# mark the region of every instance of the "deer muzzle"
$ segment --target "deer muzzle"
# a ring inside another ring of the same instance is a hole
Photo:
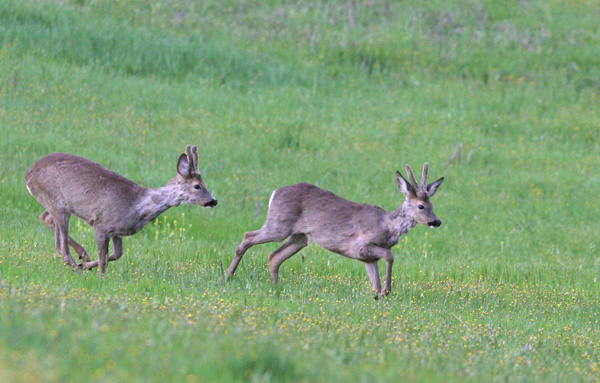
[[[433,229],[437,228],[437,227],[441,226],[442,222],[438,219],[435,220],[430,222],[428,222],[428,226]]]

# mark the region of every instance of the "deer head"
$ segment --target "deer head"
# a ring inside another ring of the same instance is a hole
[[[423,170],[420,184],[417,183],[410,165],[406,164],[406,171],[410,182],[405,179],[399,171],[396,172],[398,187],[405,196],[404,210],[408,216],[418,223],[428,226],[433,229],[440,226],[441,222],[435,214],[433,210],[433,205],[430,200],[444,180],[443,177],[430,184],[427,184],[428,168],[428,163],[424,163]]]
[[[217,200],[211,195],[202,179],[200,171],[198,169],[198,157],[197,146],[193,146],[187,145],[184,153],[180,157],[177,164],[177,171],[178,175],[173,181],[180,189],[182,198],[181,203],[197,204],[207,208],[214,208],[217,204]]]

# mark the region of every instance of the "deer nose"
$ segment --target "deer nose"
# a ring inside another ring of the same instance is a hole
[[[442,222],[438,219],[435,220],[430,222],[428,222],[428,226],[433,229],[433,228],[437,228],[437,227],[441,226]]]
[[[210,201],[203,206],[209,208],[213,208],[218,204],[218,200],[214,199]]]

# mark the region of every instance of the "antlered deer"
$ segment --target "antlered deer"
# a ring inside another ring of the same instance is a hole
[[[177,165],[177,176],[164,186],[156,189],[145,188],[122,176],[90,160],[70,154],[56,153],[43,157],[30,168],[25,177],[28,190],[46,209],[39,218],[55,233],[56,247],[65,262],[73,267],[82,267],[89,270],[99,265],[101,274],[105,272],[107,261],[115,261],[122,256],[122,237],[133,235],[139,231],[149,222],[171,207],[183,204],[197,204],[211,209],[217,205],[217,201],[207,189],[198,169],[198,156],[197,147],[187,145],[185,153],[180,156]],[[94,228],[99,254],[99,260],[91,262],[86,250],[68,235],[69,221],[71,214],[80,218]],[[73,247],[83,261],[82,265],[77,265],[69,251],[69,245]],[[112,237],[114,253],[107,258],[109,241]]]
[[[370,279],[376,292],[381,294],[381,284],[377,263],[381,258],[386,261],[386,277],[384,294],[388,294],[391,290],[393,256],[390,249],[398,243],[400,237],[419,223],[434,228],[440,227],[441,222],[435,214],[430,199],[436,192],[443,181],[443,177],[431,184],[427,184],[428,164],[425,162],[420,186],[416,181],[410,166],[405,166],[410,182],[396,171],[398,189],[407,197],[397,210],[388,212],[377,206],[352,202],[342,198],[331,192],[307,183],[302,183],[279,188],[272,194],[266,221],[261,229],[246,233],[227,272],[228,279],[232,277],[245,252],[254,245],[271,242],[279,242],[287,238],[286,242],[269,256],[270,272],[273,283],[278,281],[278,271],[281,264],[306,246],[312,240],[325,249],[344,256],[364,262]]]

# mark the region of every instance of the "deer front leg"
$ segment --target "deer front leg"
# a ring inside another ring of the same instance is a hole
[[[377,262],[374,262],[370,263],[365,263],[365,266],[369,277],[373,285],[373,289],[379,294],[381,293],[381,283],[380,279],[378,266]]]
[[[98,264],[101,274],[105,273],[107,261],[106,258],[108,252],[109,240],[110,239],[106,234],[96,231],[97,246],[99,251]]]
[[[388,251],[389,252],[389,256],[386,260],[386,278],[384,294],[387,295],[391,292],[392,280],[392,271],[393,263],[394,259],[392,253]]]
[[[122,238],[120,237],[113,237],[113,242],[114,252],[108,257],[107,262],[119,260],[118,259],[123,255]],[[88,270],[91,270],[99,265],[99,260],[94,261],[82,263],[80,266]]]
[[[112,238],[113,244],[113,254],[112,254],[108,257],[108,261],[115,261],[119,259],[122,255],[123,254],[122,239],[121,237],[114,237]]]
[[[381,285],[377,263],[378,260],[383,259],[386,261],[386,275],[385,288],[382,294],[387,295],[391,292],[392,270],[394,258],[390,250],[373,245],[371,245],[364,248],[361,254],[361,257],[365,263],[367,270],[367,272],[373,284],[373,288],[379,293],[381,293]]]

